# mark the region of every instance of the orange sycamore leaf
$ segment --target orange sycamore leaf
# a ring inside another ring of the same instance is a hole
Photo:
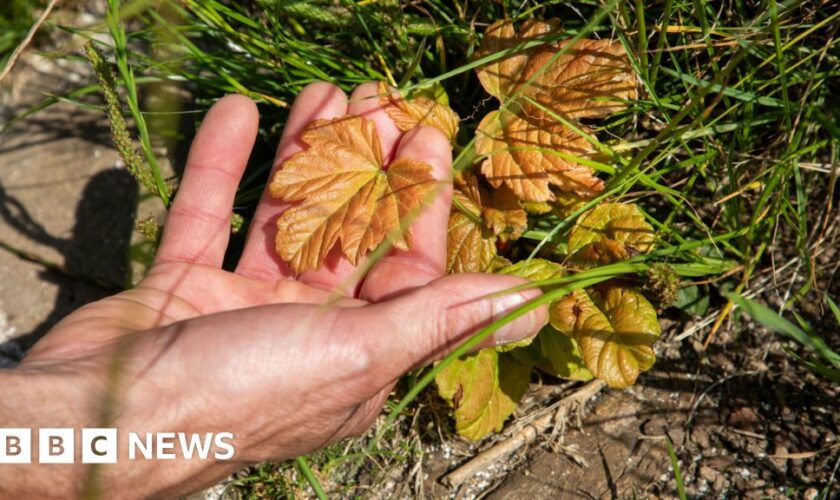
[[[523,76],[530,57],[534,52],[535,48],[516,50],[521,44],[537,40],[554,30],[556,25],[555,21],[548,22],[532,20],[525,21],[517,34],[512,20],[507,19],[494,22],[485,31],[482,42],[475,55],[478,59],[505,51],[515,52],[483,66],[477,70],[477,75],[482,85],[488,93],[500,99],[511,96],[525,80]]]
[[[523,93],[551,111],[568,119],[599,118],[624,109],[627,101],[637,98],[635,77],[632,71],[628,57],[622,45],[618,41],[581,39],[572,44],[568,42],[541,48],[530,58],[523,78],[527,81],[534,78]],[[534,116],[542,111],[537,107],[532,107],[527,111]]]
[[[573,43],[567,41],[543,44],[510,55],[481,67],[477,71],[479,79],[487,92],[503,100],[519,94],[532,99],[553,112],[570,119],[603,117],[626,107],[626,101],[637,98],[636,82],[627,53],[619,42],[610,40],[579,39]],[[488,27],[476,56],[481,57],[507,50],[511,50],[523,43],[540,39],[557,31],[557,21],[525,21],[517,34],[511,20],[501,20]],[[537,118],[545,113],[531,105],[528,114]]]
[[[574,159],[589,156],[593,151],[589,142],[575,132],[556,123],[533,121],[510,111],[493,111],[481,121],[477,131],[475,145],[477,154],[486,157],[481,166],[482,173],[494,187],[507,185],[519,199],[530,201],[549,201],[555,198],[549,186],[554,185],[563,191],[568,191],[590,197],[603,190],[603,183],[588,166],[577,163]]]
[[[445,134],[450,141],[454,140],[457,135],[459,127],[459,116],[448,106],[426,96],[416,96],[410,99],[403,98],[399,93],[389,90],[383,81],[379,83],[380,102],[387,113],[401,131],[407,131],[419,125],[430,126],[436,128]]]
[[[366,118],[350,116],[331,120],[317,120],[309,124],[301,134],[301,140],[309,148],[288,158],[276,173],[269,187],[272,196],[293,204],[277,218],[276,252],[297,273],[319,268],[330,251],[338,242],[343,253],[354,266],[388,236],[396,248],[407,249],[410,245],[410,236],[407,231],[400,231],[402,222],[430,195],[435,183],[430,165],[407,159],[397,159],[384,169],[380,143],[374,123]]]
[[[601,117],[624,108],[627,101],[636,98],[636,83],[627,54],[619,42],[585,39],[546,43],[525,48],[523,44],[543,39],[557,32],[557,21],[525,21],[517,33],[511,20],[502,20],[491,25],[486,31],[477,57],[483,57],[502,52],[504,56],[477,69],[478,78],[485,89],[504,103],[502,109],[490,113],[482,121],[477,131],[476,152],[485,157],[480,170],[495,188],[505,183],[522,201],[538,202],[555,200],[552,185],[562,192],[569,192],[585,197],[591,197],[603,190],[603,184],[581,160],[593,153],[593,148],[585,136],[564,125],[561,121]],[[580,130],[587,134],[587,128],[578,124]]]
[[[498,240],[505,241],[518,239],[527,228],[527,215],[511,192],[505,189],[490,191],[480,186],[477,177],[467,170],[456,177],[454,196],[457,205],[452,211],[449,221],[447,267],[447,272],[487,272],[502,261],[497,255],[496,246]]]

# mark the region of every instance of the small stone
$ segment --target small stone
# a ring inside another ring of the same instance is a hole
[[[724,474],[718,474],[714,481],[713,486],[714,491],[722,492],[726,490],[728,485],[728,482]]]
[[[710,482],[714,482],[720,473],[710,467],[704,465],[699,468],[699,476],[703,479]]]
[[[709,434],[707,429],[703,427],[697,427],[692,431],[691,436],[692,441],[699,447],[702,449],[705,449],[709,448],[710,444]]]
[[[731,426],[745,430],[755,430],[761,426],[761,418],[752,407],[741,407],[730,414],[728,421]]]

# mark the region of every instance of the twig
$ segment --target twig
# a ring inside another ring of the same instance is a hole
[[[552,423],[556,412],[551,412],[537,419],[510,437],[498,443],[492,447],[482,452],[460,467],[442,478],[442,482],[452,487],[456,487],[477,473],[487,468],[520,448],[533,442],[537,437],[548,429]],[[606,384],[598,379],[588,383],[573,393],[559,401],[554,405],[557,410],[570,407],[575,404],[583,404],[602,390]]]
[[[40,17],[30,29],[25,38],[18,46],[9,58],[5,66],[0,74],[0,81],[1,83],[10,72],[17,60],[25,49],[31,42],[37,32],[46,20],[55,6],[58,2],[58,0],[50,0],[44,11]]]

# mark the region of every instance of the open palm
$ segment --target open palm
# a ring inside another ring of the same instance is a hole
[[[335,118],[348,114],[366,117],[376,123],[385,157],[404,156],[422,160],[432,165],[441,189],[433,205],[414,223],[413,232],[422,245],[408,252],[395,251],[378,263],[361,288],[362,275],[336,250],[322,269],[296,277],[274,252],[275,220],[285,206],[265,193],[258,206],[239,265],[233,274],[220,268],[228,242],[231,209],[235,192],[256,138],[258,119],[256,107],[249,99],[234,94],[221,100],[208,114],[191,148],[182,185],[166,222],[164,236],[153,268],[134,289],[92,304],[71,315],[33,349],[28,358],[30,362],[58,349],[81,348],[131,332],[149,329],[205,315],[267,304],[296,303],[323,304],[334,292],[345,298],[338,304],[349,305],[378,300],[427,283],[443,275],[446,225],[451,195],[450,174],[450,147],[446,138],[432,129],[417,129],[405,137],[380,107],[376,83],[360,85],[349,100],[338,88],[322,82],[306,87],[295,102],[278,148],[274,170],[288,157],[303,149],[298,139],[302,128],[312,120]],[[112,319],[108,328],[100,328],[103,316]]]
[[[211,464],[180,459],[167,466],[166,480],[151,484],[137,463],[123,462],[102,471],[104,484],[146,495],[183,493],[207,485],[249,462],[293,457],[368,428],[395,382],[406,371],[440,357],[483,325],[539,294],[534,290],[492,295],[524,282],[516,277],[473,274],[444,277],[447,226],[452,190],[450,178],[451,149],[444,134],[423,126],[402,134],[380,106],[375,83],[360,85],[348,100],[341,90],[324,82],[306,86],[295,102],[278,148],[275,168],[302,148],[299,133],[310,121],[358,114],[376,122],[384,158],[407,157],[430,164],[439,183],[439,193],[410,225],[415,244],[409,251],[392,250],[363,274],[334,249],[321,269],[295,276],[274,252],[275,220],[285,205],[264,193],[253,219],[242,256],[234,273],[220,269],[229,239],[230,216],[236,189],[255,141],[258,125],[257,108],[247,97],[225,96],[209,111],[193,143],[180,189],[169,213],[154,266],[136,288],[85,306],[67,317],[33,347],[20,366],[23,371],[53,373],[79,397],[72,408],[85,407],[88,415],[111,415],[108,425],[141,430],[235,431],[236,462]],[[501,328],[487,343],[513,341],[537,332],[547,318],[540,308]]]

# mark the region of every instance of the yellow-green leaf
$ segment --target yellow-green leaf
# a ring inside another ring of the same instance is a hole
[[[564,273],[563,266],[555,262],[544,259],[535,258],[533,259],[520,261],[499,271],[500,274],[517,276],[532,281],[539,281],[562,277]]]
[[[540,369],[558,377],[572,380],[587,381],[593,378],[591,372],[585,367],[579,347],[574,339],[548,326],[541,331],[537,338],[542,353],[547,362],[537,365]]]
[[[553,210],[560,218],[566,218],[575,212],[587,203],[589,199],[577,195],[571,192],[561,192],[556,194],[556,198],[552,205]]]
[[[636,204],[612,203],[604,203],[582,214],[568,235],[568,253],[575,256],[575,260],[588,264],[605,264],[625,259],[635,253],[646,253],[652,249],[655,241],[655,233]]]
[[[521,362],[511,355],[500,353],[491,347],[456,360],[438,373],[435,379],[440,396],[447,401],[454,411],[457,432],[467,439],[478,440],[495,431],[501,430],[504,422],[513,412],[517,404],[527,390],[530,377],[531,366]]]
[[[552,211],[552,205],[547,202],[525,201],[521,202],[522,208],[529,214],[540,215],[548,213]]]
[[[532,281],[539,281],[562,277],[564,272],[563,268],[560,264],[544,259],[531,259],[517,262],[498,271],[499,274],[510,275],[517,276]],[[535,336],[527,337],[519,341],[495,347],[502,352],[508,352],[514,349],[527,346],[532,343]]]
[[[642,294],[625,286],[607,284],[584,290],[578,290],[556,302],[550,307],[550,322],[553,327],[577,340],[584,363],[592,374],[608,383],[611,387],[622,388],[633,384],[641,372],[648,370],[655,361],[653,345],[660,335],[660,329],[655,309]]]

